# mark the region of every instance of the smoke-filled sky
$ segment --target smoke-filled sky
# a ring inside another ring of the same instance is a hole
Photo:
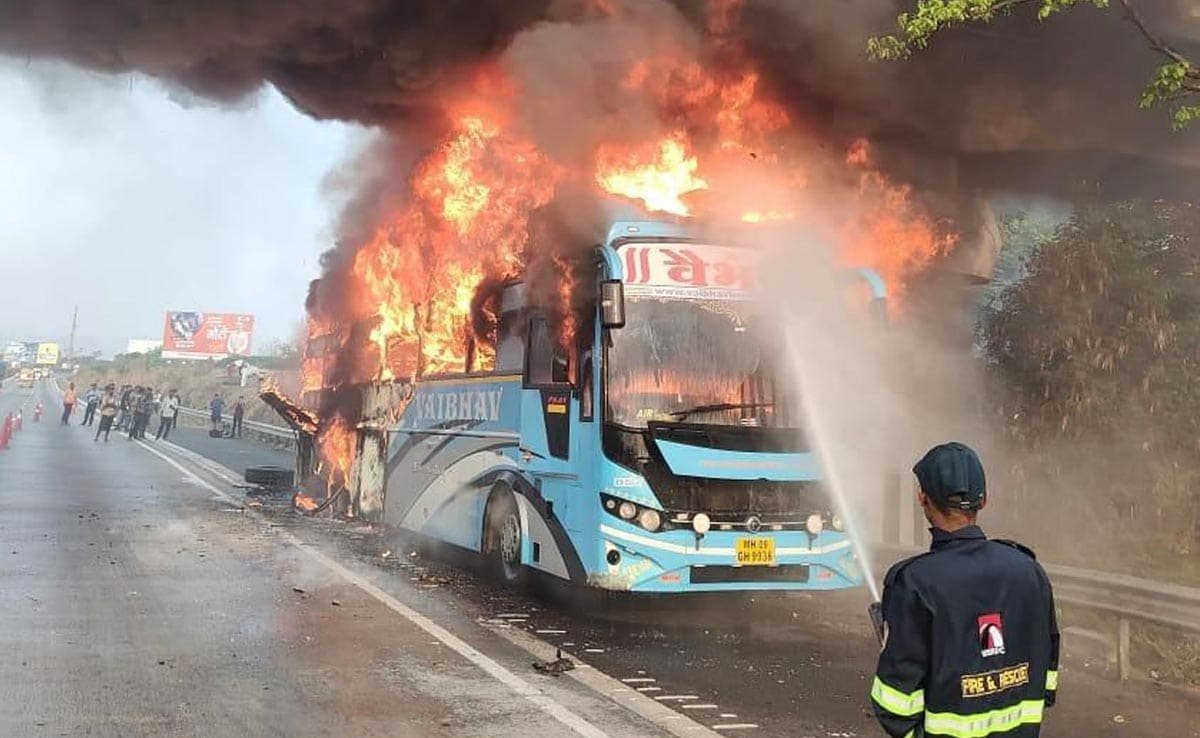
[[[265,351],[273,339],[294,339],[308,282],[319,271],[318,256],[328,247],[339,200],[322,185],[326,175],[367,136],[359,128],[334,122],[318,122],[299,113],[270,87],[232,108],[199,101],[140,75],[100,75],[59,64],[0,62],[0,139],[6,142],[0,176],[0,339],[68,339],[72,306],[79,305],[78,349],[124,352],[127,338],[160,338],[166,309],[248,312],[259,316],[255,348]]]
[[[1166,111],[1138,112],[1137,93],[1159,60],[1117,11],[1086,7],[1040,24],[1023,12],[987,27],[948,34],[909,63],[872,65],[864,56],[867,37],[889,31],[908,0],[265,0],[43,0],[0,5],[0,79],[0,132],[9,149],[0,171],[0,252],[8,264],[20,259],[18,300],[29,326],[9,326],[11,311],[0,311],[0,334],[35,331],[63,336],[76,295],[81,304],[83,347],[91,336],[112,350],[127,336],[155,336],[166,307],[253,311],[263,316],[260,338],[286,335],[300,313],[304,281],[320,271],[315,256],[338,239],[355,249],[369,207],[351,208],[334,228],[339,206],[320,195],[322,174],[337,165],[357,130],[311,120],[339,120],[379,127],[410,150],[436,139],[447,129],[447,102],[485,67],[502,68],[519,87],[521,124],[537,145],[559,157],[598,132],[643,132],[633,109],[611,95],[629,55],[669,42],[718,66],[732,54],[762,71],[762,88],[780,102],[814,147],[835,152],[860,135],[878,144],[882,168],[899,180],[954,193],[1032,189],[1062,195],[1082,180],[1097,181],[1118,197],[1194,194],[1200,155],[1200,132],[1171,135]],[[1143,0],[1144,16],[1168,40],[1190,54],[1200,54],[1200,22],[1194,0]],[[213,102],[178,104],[154,77]],[[45,67],[46,60],[61,60],[116,77]],[[394,162],[384,181],[405,181],[408,168]],[[95,261],[109,260],[109,273],[96,276]],[[93,288],[109,308],[90,307]],[[387,189],[373,181],[364,200]]]

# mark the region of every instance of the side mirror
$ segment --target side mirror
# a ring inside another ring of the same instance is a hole
[[[606,280],[601,283],[600,309],[602,326],[606,328],[622,328],[626,323],[623,284],[620,280]]]

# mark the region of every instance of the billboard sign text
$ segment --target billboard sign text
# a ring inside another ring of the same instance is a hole
[[[187,311],[169,311],[166,315],[162,348],[162,357],[167,358],[221,359],[232,354],[244,356],[250,354],[254,324],[254,316],[249,314],[207,313]]]

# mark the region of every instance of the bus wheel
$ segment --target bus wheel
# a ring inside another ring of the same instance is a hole
[[[506,489],[498,489],[493,495],[487,509],[487,545],[485,552],[490,572],[497,580],[512,586],[523,586],[528,572],[520,562],[523,543],[520,520],[517,504],[511,492]]]

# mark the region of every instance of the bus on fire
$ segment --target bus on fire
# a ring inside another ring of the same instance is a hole
[[[757,322],[750,290],[754,270],[747,251],[700,242],[678,225],[655,222],[620,222],[595,251],[600,273],[594,299],[566,349],[554,321],[528,303],[521,282],[503,288],[494,369],[484,372],[421,378],[409,387],[402,415],[368,434],[376,443],[361,442],[356,485],[379,487],[376,504],[367,494],[366,512],[403,529],[480,554],[499,577],[514,584],[537,572],[581,585],[636,592],[834,589],[852,587],[863,582],[847,534],[820,488],[820,470],[798,426],[767,329]],[[867,274],[874,300],[883,300],[881,281]]]

